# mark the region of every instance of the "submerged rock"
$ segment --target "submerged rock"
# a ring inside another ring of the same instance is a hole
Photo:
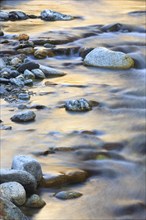
[[[43,59],[47,57],[48,53],[49,52],[45,49],[39,49],[34,52],[34,57],[38,59]]]
[[[54,172],[50,172],[48,173],[43,175],[43,178],[41,182],[41,186],[44,187],[54,187],[61,186],[67,183],[67,176],[61,173]]]
[[[4,11],[0,11],[0,21],[5,21],[9,20],[9,13]]]
[[[18,67],[18,71],[23,73],[25,70],[29,70],[38,69],[39,68],[39,64],[38,64],[34,62],[29,62],[21,64],[19,68]]]
[[[40,163],[38,161],[31,157],[30,156],[18,155],[19,156],[15,156],[12,163],[12,169],[21,170],[27,171],[29,173],[33,176],[34,176],[34,177],[38,183],[39,183],[42,178],[42,171]]]
[[[75,17],[72,16],[63,14],[55,11],[49,10],[45,10],[41,12],[41,19],[48,21],[64,20],[71,20]]]
[[[63,76],[66,75],[65,73],[61,71],[54,68],[48,67],[49,66],[40,65],[40,68],[43,72],[47,78]]]
[[[82,112],[86,111],[90,111],[92,108],[87,100],[83,98],[82,98],[78,100],[70,100],[65,102],[65,108],[67,111]]]
[[[17,182],[19,183],[25,188],[26,192],[33,193],[37,190],[36,189],[37,184],[35,178],[29,173],[23,170],[9,169],[1,169],[0,172],[0,183],[11,182]]]
[[[24,81],[18,78],[11,78],[10,80],[11,84],[12,84],[19,87],[23,87],[24,85]]]
[[[18,113],[11,117],[11,120],[15,122],[25,122],[34,121],[36,116],[36,114],[32,111],[26,111]]]
[[[78,192],[68,191],[62,191],[60,192],[59,192],[56,194],[55,195],[56,198],[64,200],[71,199],[73,199],[78,198],[82,196],[82,194]]]
[[[24,72],[24,77],[27,79],[35,79],[35,75],[29,70],[27,68]]]
[[[26,207],[33,208],[41,208],[45,206],[46,205],[45,201],[40,198],[41,197],[36,194],[33,194],[32,196],[28,198],[25,204]]]
[[[1,197],[0,198],[0,219],[7,220],[21,220],[19,219],[24,220],[29,220],[21,211],[18,207],[17,207],[11,202],[5,198]]]
[[[84,60],[84,64],[86,65],[100,67],[104,68],[119,69],[128,69],[134,66],[134,62],[132,58],[126,54],[122,52],[114,51],[108,49],[103,47],[99,47],[92,50],[91,52],[87,54]]]
[[[0,185],[0,192],[1,196],[6,198],[12,202],[16,205],[20,206],[24,204],[26,200],[26,193],[24,188],[20,183],[16,182],[7,182],[9,183],[4,183]]]
[[[83,182],[87,179],[87,172],[82,170],[70,170],[65,173],[65,174],[67,177],[67,179],[70,184],[74,183],[78,183]]]
[[[13,11],[9,12],[9,19],[13,21],[18,20],[24,20],[28,19],[28,17],[24,12],[18,11]]]

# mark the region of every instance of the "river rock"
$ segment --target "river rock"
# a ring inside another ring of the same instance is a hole
[[[27,68],[24,72],[24,77],[27,79],[35,79],[35,75],[29,70]]]
[[[41,69],[33,69],[32,72],[35,76],[35,78],[40,79],[45,79],[45,75]]]
[[[9,20],[9,16],[8,12],[2,11],[0,11],[0,21],[5,21]]]
[[[11,120],[15,122],[21,122],[19,123],[24,122],[34,121],[36,116],[36,114],[32,111],[23,111],[25,112],[21,112],[16,114],[11,117]]]
[[[37,183],[34,177],[29,173],[23,170],[9,169],[0,169],[0,183],[11,182],[16,182],[20,183],[25,189],[27,193],[28,192],[31,193],[31,194],[35,192],[36,190]]]
[[[24,82],[20,79],[16,78],[11,78],[10,80],[11,84],[12,84],[19,87],[23,87],[24,86]]]
[[[27,55],[34,54],[34,48],[32,47],[26,47],[28,48],[18,49],[17,51],[18,53]]]
[[[67,111],[82,112],[86,111],[90,111],[92,108],[87,100],[83,98],[82,98],[78,100],[69,100],[65,102],[65,108]]]
[[[5,78],[0,78],[0,83],[5,84],[11,83],[10,82],[10,80]]]
[[[29,100],[30,99],[30,95],[27,93],[20,93],[18,96],[19,99],[24,100]]]
[[[41,186],[44,187],[54,187],[61,186],[67,183],[68,180],[66,175],[61,173],[55,172],[50,172],[48,173],[43,175],[42,181],[41,182]]]
[[[47,57],[48,53],[49,52],[45,49],[37,49],[34,53],[35,58],[39,59],[43,59]]]
[[[24,20],[28,19],[28,17],[24,12],[18,11],[13,11],[9,12],[9,19],[13,21],[18,20]]]
[[[73,18],[73,16],[63,14],[55,11],[49,10],[45,10],[41,12],[41,19],[48,21],[64,20],[72,20]]]
[[[82,196],[82,194],[78,192],[68,191],[62,191],[60,192],[59,192],[56,194],[55,195],[56,198],[64,200],[71,199],[73,199],[78,198]]]
[[[55,77],[59,76],[57,77],[62,76],[67,75],[65,73],[61,71],[54,68],[48,67],[49,66],[40,65],[40,68],[43,72],[47,78]]]
[[[6,67],[6,65],[5,61],[1,58],[0,59],[0,70],[1,70]]]
[[[104,68],[117,69],[128,69],[134,66],[134,62],[132,58],[126,54],[122,52],[114,51],[111,50],[103,47],[93,49],[90,53],[89,52],[86,56],[84,60],[84,64],[86,65],[100,67]]]
[[[32,194],[34,195],[30,195],[32,196],[28,198],[25,204],[26,207],[33,208],[41,208],[45,206],[46,205],[45,201],[40,198],[41,197],[36,194]]]
[[[20,41],[24,41],[29,40],[29,36],[26,34],[20,34],[18,37],[19,42]]]
[[[13,58],[10,62],[11,65],[16,66],[20,64],[22,62],[19,58],[15,57],[16,58]]]
[[[12,163],[12,169],[21,170],[28,171],[26,172],[30,173],[36,180],[38,184],[42,178],[42,171],[40,163],[38,161],[31,157],[30,156],[18,155],[19,156],[15,156]]]
[[[77,183],[84,182],[87,178],[87,172],[82,170],[70,170],[66,172],[65,173],[66,177],[67,175],[68,182],[72,184],[73,183]]]
[[[12,130],[12,127],[11,126],[7,126],[3,124],[0,124],[0,130]]]
[[[31,79],[26,80],[24,82],[25,86],[33,86],[33,80]]]
[[[4,33],[1,29],[0,32],[0,36],[4,36]]]
[[[12,202],[16,205],[20,206],[24,204],[26,200],[26,193],[24,188],[20,183],[14,182],[10,182],[6,183],[0,184],[0,192],[1,196],[6,198]]]
[[[39,64],[38,64],[34,62],[29,62],[21,64],[19,68],[17,69],[18,71],[23,73],[26,69],[29,70],[38,69],[39,68]]]
[[[10,79],[11,78],[15,78],[19,76],[21,74],[16,70],[11,70],[9,74]]]
[[[5,220],[29,220],[21,211],[21,210],[10,201],[5,198],[1,197],[0,198],[0,219]]]

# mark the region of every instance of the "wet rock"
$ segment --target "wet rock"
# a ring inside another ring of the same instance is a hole
[[[34,104],[28,107],[31,109],[35,109],[40,110],[48,108],[46,107],[48,106],[38,104]]]
[[[37,183],[39,183],[42,178],[42,171],[40,163],[38,161],[31,157],[30,156],[18,155],[19,156],[15,156],[12,163],[12,169],[27,171],[29,173],[36,179]]]
[[[44,47],[49,48],[54,48],[56,46],[54,45],[49,43],[45,43],[44,46]]]
[[[25,80],[24,83],[25,86],[33,86],[33,80],[31,79],[27,79],[29,80]]]
[[[26,34],[20,34],[18,37],[19,42],[20,41],[24,41],[29,40],[29,36]]]
[[[86,111],[90,111],[92,108],[87,100],[83,98],[82,98],[78,100],[70,100],[65,102],[65,108],[67,111],[82,112]]]
[[[1,85],[0,88],[0,96],[6,95],[8,93],[4,85]]]
[[[41,208],[45,206],[46,205],[45,201],[40,198],[37,194],[33,194],[32,196],[28,198],[25,204],[26,207],[33,208]]]
[[[10,61],[10,64],[17,67],[17,65],[18,65],[23,61],[16,57],[14,58]]]
[[[29,55],[30,54],[34,54],[34,48],[32,47],[26,47],[28,48],[18,49],[17,52],[19,52],[21,54]]]
[[[11,70],[9,76],[10,78],[14,78],[19,76],[21,74],[16,70]]]
[[[24,82],[25,79],[23,74],[18,74],[20,75],[15,78],[19,80],[20,80]]]
[[[0,70],[1,70],[6,67],[6,65],[5,61],[1,58],[0,59]]]
[[[20,206],[24,204],[26,200],[26,193],[24,188],[20,183],[14,182],[7,182],[9,183],[4,183],[0,185],[0,192],[1,196],[6,198],[12,202],[16,205]]]
[[[18,71],[23,73],[26,69],[29,70],[38,69],[39,68],[39,64],[38,64],[34,62],[29,62],[21,64],[19,68],[17,69]]]
[[[56,194],[55,195],[56,198],[64,200],[71,199],[73,199],[78,198],[82,196],[82,194],[78,192],[68,191],[62,191],[60,192],[59,192]]]
[[[54,172],[50,172],[48,173],[43,175],[42,181],[41,182],[41,186],[44,187],[54,187],[61,186],[67,183],[67,176],[65,174]]]
[[[18,109],[27,109],[27,105],[23,104],[19,104],[21,105],[18,105]]]
[[[21,211],[18,207],[17,207],[11,202],[5,198],[0,197],[0,208],[1,210],[0,214],[0,218],[4,220],[21,220],[19,219],[24,220],[29,220]]]
[[[33,69],[32,72],[35,76],[36,79],[45,79],[45,75],[41,69]]]
[[[11,126],[7,126],[2,124],[0,126],[0,130],[12,130],[12,127]]]
[[[34,45],[43,46],[43,45],[48,43],[49,44],[50,44],[50,40],[46,39],[34,39],[36,40],[32,40],[34,44]],[[53,46],[54,46],[54,45],[53,44]]]
[[[66,75],[66,74],[61,71],[57,70],[57,69],[42,65],[40,65],[40,68],[43,72],[47,78],[63,76]]]
[[[34,54],[35,58],[39,59],[43,59],[47,57],[48,53],[49,52],[45,49],[39,49],[35,51]]]
[[[88,176],[86,171],[80,170],[70,170],[66,172],[65,173],[65,174],[67,177],[68,182],[72,184],[73,183],[78,183],[83,182],[87,179],[87,175]]]
[[[5,78],[0,78],[0,83],[5,84],[9,84],[10,82],[10,80]]]
[[[11,117],[11,120],[15,122],[21,122],[19,123],[24,122],[34,121],[36,116],[36,114],[32,111],[26,111],[18,113]]]
[[[132,58],[126,54],[122,52],[113,51],[103,47],[98,47],[100,48],[96,48],[86,55],[85,59],[84,60],[84,64],[86,65],[100,67],[104,68],[117,69],[128,69],[134,66],[134,62]]]
[[[30,95],[27,93],[20,93],[18,96],[19,99],[24,100],[29,100],[30,99]]]
[[[102,26],[100,29],[101,30],[104,32],[116,32],[122,30],[123,30],[123,25],[119,23],[114,23],[116,24],[110,24]]]
[[[9,20],[9,16],[8,12],[2,11],[0,11],[0,21],[5,21]]]
[[[29,70],[27,68],[24,72],[24,77],[27,79],[35,79],[35,75]]]
[[[27,172],[22,170],[10,169],[1,169],[0,172],[0,183],[11,182],[17,182],[19,183],[25,188],[26,192],[32,193],[36,191],[36,188],[37,184],[35,179],[31,174]]]
[[[29,15],[27,16],[31,19],[35,19],[39,18],[39,16],[33,15]]]
[[[45,10],[41,12],[41,19],[48,21],[64,20],[71,20],[75,17],[72,16],[63,14],[55,11],[49,10]]]
[[[28,17],[24,12],[18,11],[13,11],[9,12],[9,19],[12,21],[20,20],[24,20],[28,19]]]
[[[23,87],[24,86],[24,82],[20,79],[16,78],[11,78],[10,80],[11,84],[12,84],[19,87]]]

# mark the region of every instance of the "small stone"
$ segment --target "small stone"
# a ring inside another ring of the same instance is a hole
[[[29,70],[38,69],[39,68],[39,64],[38,64],[34,62],[29,62],[21,64],[19,68],[18,67],[18,71],[23,73],[26,69]]]
[[[82,112],[86,111],[90,111],[92,108],[87,100],[83,98],[82,98],[78,100],[70,100],[65,102],[65,108],[67,111]]]
[[[0,126],[0,130],[12,130],[12,127],[11,126],[7,126],[2,124]]]
[[[0,83],[5,84],[9,84],[10,82],[10,80],[5,78],[0,78]]]
[[[27,93],[20,93],[18,96],[19,99],[24,100],[29,100],[30,99],[30,95]]]
[[[5,21],[9,20],[9,16],[8,12],[2,11],[0,11],[0,21]]]
[[[20,87],[23,87],[24,86],[24,82],[20,79],[15,78],[11,78],[10,81],[13,85]]]
[[[16,58],[13,58],[10,62],[11,65],[16,66],[20,64],[22,62],[19,58],[15,57]]]
[[[18,37],[19,42],[20,41],[22,41],[25,40],[23,41],[29,40],[29,36],[26,34],[20,34]]]
[[[18,79],[24,82],[25,79],[23,74],[18,74],[20,75],[15,78]]]
[[[59,192],[56,194],[55,195],[56,198],[64,200],[71,199],[73,199],[78,198],[82,196],[82,194],[78,192],[68,191],[62,191],[60,192]]]
[[[35,75],[29,70],[27,68],[24,72],[24,77],[27,79],[35,79]]]
[[[1,196],[6,198],[12,202],[16,205],[20,206],[24,204],[26,200],[26,193],[24,188],[20,183],[14,182],[7,182],[9,183],[4,183],[0,185],[0,192]]]
[[[24,20],[28,19],[28,17],[24,12],[18,11],[13,11],[9,12],[9,19],[13,21],[20,20]]]
[[[18,113],[11,117],[11,120],[14,122],[21,122],[19,123],[24,122],[34,121],[36,116],[36,114],[32,111],[26,111]]]
[[[40,65],[40,71],[41,69],[47,78],[51,77],[49,78],[54,77],[58,77],[66,75],[65,73],[61,71],[54,68],[48,67],[49,66]]]
[[[37,194],[33,194],[32,196],[28,198],[25,204],[26,207],[33,208],[41,208],[45,206],[46,205],[45,201],[40,198]]]
[[[10,78],[14,78],[19,76],[21,74],[16,70],[11,70],[10,73]]]
[[[64,20],[71,20],[75,17],[72,16],[63,14],[55,11],[49,10],[45,10],[41,12],[41,18],[44,20],[49,21]]]
[[[88,173],[82,170],[70,170],[65,173],[65,174],[67,177],[69,183],[77,183],[84,182],[87,178],[88,175],[86,174]]]
[[[35,76],[35,78],[40,79],[45,79],[45,75],[42,70],[38,69],[33,69],[32,72]]]
[[[24,82],[25,86],[33,86],[33,80],[31,79],[26,80]]]
[[[1,70],[6,67],[6,65],[5,61],[1,58],[0,59],[0,70]]]
[[[23,104],[19,104],[21,105],[18,105],[18,109],[22,109],[20,110],[24,109],[27,109],[27,105]]]
[[[18,155],[19,156],[15,156],[12,163],[12,169],[21,170],[28,171],[26,172],[30,173],[36,180],[38,184],[42,178],[42,171],[40,163],[38,161],[31,157],[30,156]]]
[[[8,93],[4,85],[1,85],[0,88],[0,96],[6,95]]]
[[[45,43],[44,46],[44,47],[49,48],[54,48],[56,46],[54,45],[49,43]]]
[[[33,54],[34,54],[34,48],[32,47],[26,47],[28,48],[19,49],[16,51],[22,54],[28,55]]]
[[[39,49],[35,51],[34,54],[35,58],[39,59],[43,59],[47,57],[48,53],[46,49]]]
[[[44,187],[54,187],[61,186],[67,183],[67,176],[64,174],[56,172],[50,172],[48,173],[43,175],[43,178],[41,182],[41,186]]]

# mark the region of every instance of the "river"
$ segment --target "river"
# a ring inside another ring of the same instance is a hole
[[[145,110],[146,104],[146,64],[145,60],[146,56],[146,33],[139,30],[145,28],[145,14],[141,13],[135,13],[135,11],[144,11],[146,6],[143,0],[68,0],[43,0],[13,1],[7,0],[1,2],[1,10],[19,10],[29,14],[39,15],[42,10],[49,9],[80,17],[78,19],[67,21],[46,22],[40,19],[30,19],[23,21],[10,21],[2,23],[2,28],[6,34],[26,33],[33,38],[40,36],[45,38],[49,36],[56,39],[62,38],[67,39],[73,36],[74,40],[57,46],[59,48],[71,48],[69,54],[60,55],[40,60],[40,63],[49,65],[68,73],[64,76],[48,80],[56,85],[52,86],[46,86],[47,79],[39,82],[29,90],[35,94],[31,96],[30,104],[41,104],[49,107],[48,109],[40,110],[35,110],[37,116],[35,122],[26,124],[20,124],[14,123],[9,119],[13,114],[19,111],[16,106],[1,99],[1,116],[6,125],[12,126],[12,130],[1,131],[1,167],[10,168],[13,157],[18,154],[30,155],[37,159],[41,164],[44,173],[51,171],[63,172],[71,168],[80,168],[91,172],[91,176],[85,183],[64,187],[64,189],[74,189],[84,194],[81,198],[74,200],[61,201],[49,196],[53,189],[42,189],[38,192],[47,204],[43,209],[26,211],[32,220],[139,220],[146,219],[146,187],[145,183],[146,175],[145,171],[146,151],[146,114]],[[94,48],[99,46],[103,46],[127,53],[135,60],[135,67],[128,70],[111,70],[92,67],[87,67],[82,65],[82,59],[74,48]],[[63,108],[57,108],[58,105],[69,99],[83,98],[89,100],[93,100],[100,103],[100,107],[94,107],[92,111],[84,113],[69,113]],[[82,37],[83,32],[92,33],[96,30],[96,25],[104,25],[113,23],[120,23],[135,26],[130,32],[126,31],[111,32],[101,33],[90,36]],[[80,150],[81,158],[87,150],[96,150],[100,152],[104,150],[112,157],[100,161],[92,159],[84,160],[79,157],[77,151],[68,151],[68,149],[75,147]],[[54,154],[50,154],[46,156],[38,156],[37,152],[42,151],[46,151],[49,147],[61,149]],[[107,143],[118,143],[115,148],[109,149],[101,149],[99,141]]]

